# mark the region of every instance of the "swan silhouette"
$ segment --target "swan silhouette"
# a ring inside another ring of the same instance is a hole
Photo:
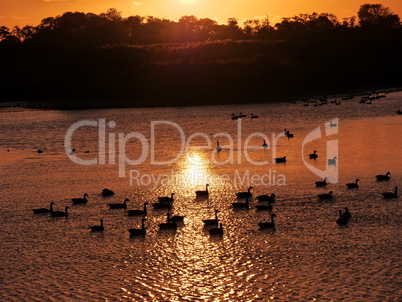
[[[238,198],[250,197],[252,196],[251,189],[253,189],[253,187],[251,186],[249,187],[247,192],[237,192],[236,195]]]
[[[385,199],[396,198],[398,197],[398,186],[395,186],[395,191],[393,192],[386,192],[382,193],[382,195]]]
[[[389,172],[388,172],[384,175],[376,175],[376,176],[377,181],[382,181],[389,180],[390,178],[391,173]]]
[[[130,200],[127,198],[122,202],[124,203],[112,203],[108,204],[109,208],[112,209],[119,209],[123,208],[126,209],[127,207],[127,202]]]
[[[274,194],[269,195],[271,196],[267,195],[261,195],[256,197],[259,202],[267,201],[271,202],[275,202],[275,199],[276,195]]]
[[[87,193],[85,193],[83,198],[75,198],[71,199],[74,205],[75,204],[84,204],[88,202],[87,196],[88,197],[89,197]]]
[[[127,211],[127,215],[132,216],[139,216],[143,215],[146,216],[147,214],[147,208],[148,202],[145,202],[143,206],[143,210],[137,210],[139,209],[131,210]]]
[[[50,207],[49,209],[45,208],[43,208],[33,209],[34,214],[41,214],[53,212],[53,205],[55,204],[54,202],[50,202]]]
[[[275,218],[276,216],[275,214],[271,214],[271,221],[269,222],[262,222],[258,223],[258,224],[260,228],[260,229],[275,228],[274,216]]]
[[[145,223],[146,219],[147,218],[143,218],[142,221],[142,227],[140,229],[136,229],[134,228],[128,229],[128,230],[130,234],[130,236],[142,236],[146,235]]]
[[[172,207],[172,201],[168,202],[161,202],[153,204],[151,205],[156,209],[171,209]]]
[[[326,180],[329,178],[325,177],[323,181],[319,181],[315,182],[316,187],[322,187],[327,185],[327,184]]]
[[[320,194],[319,193],[318,198],[323,200],[328,199],[333,199],[333,191],[328,192],[330,193]]]
[[[257,118],[258,118],[258,115],[253,115],[255,114],[251,113],[250,116],[252,119]]]
[[[209,195],[209,191],[208,190],[209,184],[206,184],[206,188],[204,192],[204,190],[195,191],[197,197],[207,196]]]
[[[361,180],[357,179],[356,179],[355,183],[348,183],[345,185],[349,188],[357,188],[359,187],[358,182]]]
[[[234,203],[232,203],[233,208],[242,208],[249,209],[249,204],[248,197],[246,197],[246,201],[243,203],[238,203],[240,202]]]
[[[102,232],[104,231],[103,220],[104,219],[100,219],[100,225],[96,225],[91,227],[91,232]]]
[[[106,188],[102,190],[102,196],[105,197],[111,196],[115,194],[113,191]]]
[[[219,141],[217,141],[217,147],[215,148],[216,152],[217,150],[218,152],[222,150],[222,149],[219,144]]]
[[[331,120],[330,123],[330,127],[337,127],[338,125],[339,124],[334,124]]]
[[[317,152],[315,149],[314,151],[312,154],[309,154],[309,158],[311,159],[315,159],[319,156],[316,154]]]
[[[344,225],[347,224],[348,220],[344,218],[343,219],[342,210],[339,210],[339,217],[336,221],[336,223],[340,225]]]
[[[267,148],[268,147],[268,143],[267,145],[265,138],[263,141],[262,147]]]
[[[328,159],[328,164],[331,165],[336,165],[337,156],[336,158],[336,156],[332,159]]]
[[[161,203],[172,203],[174,200],[174,195],[176,194],[172,193],[171,192],[171,197],[158,197],[158,201]]]
[[[204,226],[215,225],[219,224],[218,223],[218,215],[217,215],[219,211],[217,210],[215,210],[215,219],[209,219],[203,220]]]
[[[213,228],[209,230],[210,235],[223,235],[223,225],[221,222],[220,225],[218,228]]]
[[[65,211],[52,211],[51,214],[52,217],[68,217],[68,211],[69,207],[67,205],[65,208]]]

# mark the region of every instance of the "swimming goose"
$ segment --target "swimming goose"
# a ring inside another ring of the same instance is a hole
[[[385,199],[396,198],[398,197],[398,186],[395,187],[395,192],[386,192],[382,193],[382,194]]]
[[[209,230],[210,235],[223,235],[223,225],[224,224],[220,223],[220,227],[218,228],[213,228]]]
[[[222,149],[219,144],[219,141],[217,141],[217,147],[215,148],[216,152],[217,150],[218,152],[222,150]]]
[[[268,143],[267,145],[266,140],[263,140],[263,142],[262,146],[265,148],[269,147],[268,146]]]
[[[325,177],[323,181],[319,181],[315,182],[317,188],[318,187],[322,187],[327,185],[327,184],[326,180],[329,178]]]
[[[386,175],[377,175],[376,177],[377,181],[381,181],[388,180],[391,178],[388,176],[392,174],[389,172],[387,172]]]
[[[215,211],[215,219],[209,219],[203,220],[204,226],[215,225],[219,224],[218,223],[218,218],[217,213],[220,211],[216,210]]]
[[[119,209],[123,208],[126,209],[127,207],[127,202],[130,200],[127,198],[122,202],[124,203],[114,203],[108,204],[109,208],[112,209]]]
[[[159,228],[162,229],[177,229],[177,225],[178,226],[176,222],[171,220],[171,216],[170,213],[168,213],[166,214],[167,218],[167,221],[164,223],[159,224]]]
[[[176,215],[170,217],[171,221],[176,222],[183,222],[184,220],[184,216]]]
[[[33,209],[34,214],[40,214],[53,212],[53,208],[54,202],[50,202],[50,209],[44,208]]]
[[[209,184],[206,184],[206,189],[204,192],[203,190],[195,191],[197,197],[206,196],[210,195],[209,194],[209,191],[208,190]]]
[[[317,152],[315,149],[314,151],[312,154],[309,154],[309,158],[311,159],[315,159],[319,156],[316,154]]]
[[[356,179],[355,183],[348,183],[345,185],[349,188],[357,188],[359,187],[358,183],[359,179]]]
[[[256,207],[257,211],[263,211],[267,210],[270,211],[272,210],[272,206],[270,201],[269,200],[268,205],[257,205]]]
[[[320,199],[333,199],[333,191],[331,191],[327,194],[328,193],[323,194],[319,194],[318,197]]]
[[[275,202],[275,199],[276,195],[274,194],[269,195],[271,196],[267,195],[261,195],[256,197],[259,202],[267,201],[271,202]]]
[[[338,125],[339,124],[334,124],[331,120],[330,123],[330,127],[337,127]]]
[[[289,130],[285,129],[284,132],[285,132],[285,136],[289,138],[293,138],[294,136],[294,134],[291,134]]]
[[[257,118],[258,118],[258,115],[254,115],[252,112],[250,116],[252,119]]]
[[[402,111],[400,109],[395,112],[398,114],[402,114]]]
[[[274,216],[275,218],[276,216],[275,214],[271,214],[271,221],[269,222],[262,222],[258,223],[258,224],[261,230],[262,229],[271,228],[275,228]]]
[[[91,232],[102,232],[104,231],[103,220],[104,219],[100,219],[100,225],[96,225],[91,227]]]
[[[246,202],[242,203],[236,202],[238,203],[232,203],[233,208],[242,208],[249,209],[249,204],[248,197],[246,197]]]
[[[349,211],[347,207],[343,208],[345,209],[345,211],[342,215],[341,217],[346,220],[350,220],[352,216]]]
[[[132,216],[138,216],[142,215],[146,216],[147,214],[147,208],[148,202],[145,202],[143,206],[143,210],[139,210],[137,209],[133,210],[129,210],[127,213],[127,215]]]
[[[38,149],[37,152],[39,154],[43,153],[43,150]]]
[[[105,197],[111,196],[115,194],[113,191],[106,188],[102,190],[102,196]]]
[[[68,211],[69,207],[67,205],[65,208],[65,211],[52,211],[51,213],[52,217],[68,217]]]
[[[252,196],[251,189],[253,189],[253,187],[251,186],[249,187],[247,192],[237,192],[236,195],[238,198],[250,197]]]
[[[340,225],[344,225],[347,224],[348,220],[342,217],[342,210],[339,210],[339,217],[336,221],[336,223]]]
[[[127,230],[130,232],[130,236],[144,236],[146,233],[145,224],[146,218],[143,218],[142,221],[142,225],[141,229],[137,229],[133,228]]]
[[[171,197],[158,197],[158,201],[161,203],[170,203],[174,201],[174,195],[176,194],[172,193],[171,192]]]
[[[332,159],[328,159],[328,165],[336,165],[337,156],[336,158],[336,156]]]
[[[286,156],[280,158],[276,158],[274,159],[276,163],[286,163]]]
[[[74,205],[75,204],[84,204],[88,202],[87,197],[89,197],[87,193],[85,193],[84,196],[84,198],[75,198],[71,199]]]

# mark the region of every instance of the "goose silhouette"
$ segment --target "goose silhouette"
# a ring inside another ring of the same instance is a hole
[[[106,188],[104,189],[103,189],[101,194],[102,194],[103,197],[106,197],[111,196],[115,194],[113,191]]]
[[[269,222],[261,222],[257,224],[259,225],[260,229],[275,228],[274,216],[275,218],[276,216],[275,214],[271,214],[271,221]]]
[[[262,147],[267,148],[268,147],[268,143],[267,145],[265,138],[263,141]]]
[[[45,208],[43,208],[33,209],[34,214],[43,214],[53,212],[53,205],[55,204],[54,202],[50,202],[50,207],[49,209]]]
[[[287,159],[286,161],[286,156],[278,158],[276,158],[274,159],[276,163],[286,163]]]
[[[315,182],[316,187],[322,187],[327,185],[327,184],[326,180],[329,178],[325,177],[323,181],[319,181]]]
[[[398,186],[395,186],[395,191],[393,192],[386,192],[382,193],[382,195],[385,199],[396,198],[398,197]]]
[[[272,210],[272,206],[270,201],[269,200],[268,205],[257,205],[256,207],[257,211],[266,211],[266,210],[270,211]]]
[[[247,192],[237,192],[236,195],[238,198],[250,197],[252,196],[251,189],[253,189],[253,187],[251,186],[249,187]]]
[[[391,173],[389,172],[388,172],[384,175],[376,175],[376,176],[377,181],[382,181],[389,180],[390,178]]]
[[[309,154],[309,158],[311,159],[315,159],[319,156],[316,154],[317,152],[315,149],[314,151],[312,154]]]
[[[249,209],[249,201],[247,196],[246,198],[246,202],[242,203],[236,202],[238,203],[232,203],[233,208],[240,208]]]
[[[339,217],[336,221],[336,223],[340,225],[344,225],[347,224],[348,220],[344,218],[343,218],[342,214],[342,210],[339,210]]]
[[[332,159],[328,159],[328,165],[336,165],[337,157],[336,156]]]
[[[147,208],[148,202],[145,202],[143,205],[143,210],[137,210],[139,209],[131,210],[127,211],[127,215],[132,216],[139,216],[143,215],[146,216],[147,214]]]
[[[67,205],[65,208],[65,211],[52,211],[51,214],[52,217],[68,217],[69,213],[68,212],[69,207]]]
[[[322,200],[329,199],[333,199],[333,191],[328,192],[330,193],[320,194],[319,193],[318,198]]]
[[[209,230],[210,235],[223,235],[223,225],[221,222],[220,225],[218,228],[213,228]]]
[[[207,196],[209,195],[209,191],[208,190],[209,184],[206,184],[206,188],[204,192],[204,190],[195,191],[197,197]]]
[[[123,208],[126,209],[127,207],[127,202],[130,200],[127,198],[122,202],[124,203],[112,203],[108,204],[109,208],[112,209],[119,209]]]
[[[174,200],[174,195],[176,194],[172,193],[171,192],[171,197],[158,197],[158,201],[161,203],[165,202],[166,203],[172,203]]]
[[[159,224],[159,228],[162,229],[175,229],[173,230],[177,229],[178,226],[176,222],[171,220],[171,216],[170,213],[165,214],[167,215],[167,221],[164,223]]]
[[[143,218],[142,221],[142,227],[140,229],[136,229],[134,228],[128,229],[128,230],[130,234],[130,236],[142,236],[146,235],[145,223],[146,219],[147,218]]]
[[[216,152],[217,150],[218,152],[222,150],[222,149],[219,144],[219,141],[217,141],[217,147],[215,148]]]
[[[88,197],[89,197],[87,193],[85,193],[83,198],[75,198],[71,199],[74,205],[75,204],[84,204],[88,202],[87,196]]]
[[[359,187],[358,182],[361,180],[357,179],[356,179],[355,183],[348,183],[345,185],[349,188],[357,188]]]
[[[96,225],[91,227],[91,232],[102,232],[104,231],[103,220],[104,219],[100,219],[100,225]]]
[[[341,217],[346,220],[350,220],[352,216],[350,212],[349,211],[348,207],[343,208],[345,209],[345,210],[342,215]]]
[[[203,220],[204,226],[214,225],[218,225],[218,215],[217,215],[219,211],[217,210],[215,210],[215,219],[209,219]]]
[[[267,201],[271,202],[275,202],[276,195],[274,194],[270,194],[272,195],[261,195],[256,197],[259,202]]]

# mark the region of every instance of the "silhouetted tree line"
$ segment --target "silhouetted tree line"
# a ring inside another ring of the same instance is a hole
[[[0,26],[0,67],[3,71],[0,75],[1,100],[22,99],[57,102],[58,106],[73,107],[77,106],[164,105],[178,105],[244,101],[264,101],[306,95],[363,89],[372,87],[399,86],[402,78],[399,71],[402,66],[400,51],[402,44],[402,29],[399,17],[381,4],[363,4],[356,16],[339,20],[334,14],[303,14],[285,19],[272,26],[267,18],[260,20],[248,20],[241,26],[235,18],[230,18],[226,24],[219,24],[214,20],[192,16],[183,16],[178,22],[152,17],[131,16],[124,19],[115,8],[101,14],[67,12],[60,16],[43,19],[39,25],[9,28]]]

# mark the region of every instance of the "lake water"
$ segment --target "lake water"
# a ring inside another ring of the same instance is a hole
[[[402,301],[402,210],[399,199],[384,200],[381,194],[402,184],[402,117],[394,112],[402,107],[402,92],[395,92],[370,104],[360,104],[359,99],[345,100],[339,107],[332,103],[316,107],[290,103],[176,108],[126,109],[67,111],[4,109],[0,110],[0,228],[0,301],[231,301]],[[158,196],[169,196],[173,191],[176,195],[172,213],[186,216],[176,231],[159,231],[158,224],[166,221],[166,211],[148,207],[145,237],[130,238],[128,229],[141,227],[141,217],[128,217],[123,209],[110,210],[107,204],[130,199],[127,209],[142,209],[143,202],[156,203]],[[67,130],[75,123],[86,120],[99,124],[106,123],[104,143],[99,144],[99,126],[82,126],[73,133],[71,141],[77,160],[98,160],[96,165],[79,165],[71,160],[64,146]],[[259,230],[258,222],[269,220],[270,212],[255,212],[256,195],[276,193],[273,211],[276,215],[276,230]],[[214,218],[214,210],[218,210],[224,230],[223,237],[211,237],[203,225],[202,219]],[[52,200],[56,210],[70,206],[68,218],[53,218],[48,214],[34,215],[31,209],[47,207]],[[246,191],[250,184],[254,187],[249,210],[233,210],[231,203],[245,201],[236,199],[235,192]],[[338,183],[329,183],[326,188],[317,188],[314,183],[323,177],[315,174],[304,163],[334,177],[339,174]],[[349,207],[353,217],[346,226],[337,226],[338,210]],[[327,150],[327,142],[338,140],[337,165],[326,167],[328,155],[337,151],[334,144]],[[230,119],[232,112],[257,113],[259,118]],[[204,190],[206,182],[210,185],[209,199],[196,199],[195,190]],[[319,126],[323,137],[307,142],[304,138]],[[89,202],[84,205],[72,205],[71,198],[81,197],[88,192]],[[104,233],[91,233],[89,227],[98,224],[102,217],[105,228]],[[333,191],[334,200],[320,201],[316,195]],[[390,181],[377,182],[374,176],[390,171]],[[103,188],[112,189],[117,194],[107,198],[100,196]],[[273,157],[287,156],[287,164],[274,164]],[[360,178],[359,189],[347,189],[346,184],[354,181]],[[272,139],[283,133],[286,127],[295,137]],[[128,139],[124,146],[123,138],[130,133],[144,139]],[[267,136],[269,148],[262,148],[262,134]],[[316,161],[307,158],[315,149],[319,155]],[[328,122],[337,118],[338,127],[329,127]],[[118,162],[125,155],[135,163]],[[187,141],[192,148],[183,150],[182,140]],[[218,153],[214,149],[218,140],[223,149]],[[304,161],[301,153],[304,140]],[[164,161],[172,161],[168,164],[156,164]]]

